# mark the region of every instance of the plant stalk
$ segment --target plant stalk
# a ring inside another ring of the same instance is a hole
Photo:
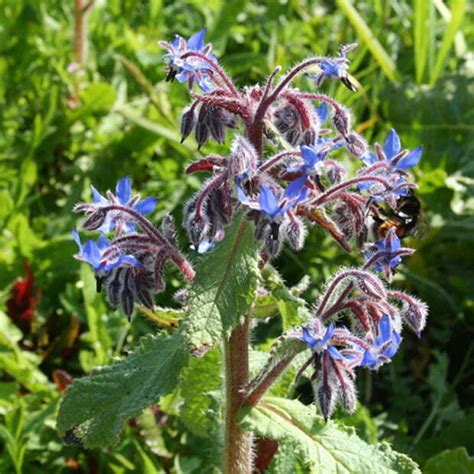
[[[224,474],[251,474],[253,461],[252,451],[253,441],[253,434],[241,429],[237,421],[237,413],[242,406],[244,397],[243,390],[249,380],[249,329],[250,317],[246,316],[244,322],[233,330],[229,340],[224,342],[225,356],[225,376],[226,402],[225,425],[224,468]]]
[[[83,0],[75,0],[74,19],[74,61],[80,66],[85,66],[87,59],[87,13],[93,5],[95,0],[91,0],[87,1]]]

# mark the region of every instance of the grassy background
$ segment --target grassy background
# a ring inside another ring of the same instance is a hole
[[[421,463],[443,450],[463,446],[474,455],[474,412],[469,405],[474,396],[474,195],[474,88],[473,21],[467,1],[387,0],[357,1],[357,11],[348,0],[324,1],[224,1],[96,0],[88,19],[89,54],[83,75],[67,69],[74,60],[72,41],[74,18],[72,1],[3,0],[0,16],[0,448],[0,472],[128,472],[136,469],[146,472],[203,472],[202,441],[195,439],[175,417],[180,400],[169,398],[129,426],[121,445],[112,453],[85,453],[73,447],[64,447],[54,431],[54,416],[59,394],[52,380],[58,369],[79,377],[95,365],[108,363],[153,327],[141,316],[130,327],[122,315],[110,311],[95,293],[91,273],[70,257],[76,250],[69,233],[78,220],[70,211],[75,202],[89,197],[91,182],[101,191],[113,186],[119,177],[129,174],[142,194],[161,198],[156,218],[170,211],[179,219],[182,204],[199,186],[198,178],[181,175],[185,166],[199,154],[192,138],[180,146],[178,128],[180,113],[189,98],[185,88],[176,83],[165,83],[158,39],[170,39],[175,32],[187,37],[205,25],[217,56],[239,86],[262,80],[278,63],[285,68],[311,54],[334,54],[339,44],[357,41],[360,47],[352,54],[351,72],[363,86],[354,94],[332,82],[325,91],[353,109],[354,121],[369,142],[382,141],[390,127],[398,129],[405,147],[424,145],[424,156],[415,174],[430,234],[424,239],[408,242],[419,250],[396,277],[395,285],[413,292],[428,302],[431,311],[428,327],[420,341],[409,334],[394,362],[374,376],[359,377],[361,409],[346,422],[356,425],[361,435],[372,441],[386,439]],[[312,283],[308,298],[314,298],[318,288],[338,265],[352,261],[335,244],[315,229],[300,254],[285,252],[277,262],[288,282],[295,283],[307,272]],[[33,309],[31,321],[20,322],[21,308],[7,304],[15,281],[24,275],[24,261],[30,262],[35,280],[30,299],[24,297],[19,304]],[[181,283],[171,272],[169,288],[158,301],[164,306],[172,303],[171,296]],[[201,152],[228,151],[229,144],[205,146]],[[272,326],[260,328],[263,340],[272,334]],[[307,387],[301,386],[301,396],[311,401]],[[310,87],[302,78],[300,87]]]

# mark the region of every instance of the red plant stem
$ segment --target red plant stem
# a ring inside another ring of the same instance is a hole
[[[238,91],[235,87],[230,79],[225,72],[218,63],[214,61],[202,54],[198,52],[194,51],[189,51],[182,56],[182,59],[186,59],[188,57],[192,56],[197,57],[204,61],[211,66],[214,71],[221,77],[225,84],[235,97],[239,95]]]
[[[374,176],[365,176],[363,177],[359,177],[353,178],[334,186],[318,196],[315,200],[310,203],[311,205],[316,206],[320,205],[330,200],[333,196],[335,194],[355,184],[366,181],[376,181],[382,184],[387,188],[390,188],[390,183],[386,180],[382,178]]]
[[[224,474],[252,474],[252,453],[253,437],[252,433],[242,430],[237,421],[237,413],[243,405],[243,390],[248,383],[249,375],[249,335],[250,317],[246,316],[244,322],[233,330],[229,340],[224,342],[225,358],[225,367],[226,401],[224,459]]]
[[[320,63],[324,58],[317,57],[304,61],[297,65],[292,69],[288,73],[277,86],[273,89],[272,93],[266,96],[264,94],[255,114],[254,125],[261,123],[266,112],[268,108],[278,97],[278,96],[291,81],[301,72],[306,68],[314,64]]]
[[[292,150],[288,151],[285,151],[281,152],[265,161],[259,168],[260,171],[263,172],[268,170],[277,165],[281,160],[290,156],[301,156],[301,152],[297,150]]]
[[[340,104],[330,97],[324,94],[306,93],[297,93],[296,96],[297,97],[301,99],[318,100],[325,102],[329,104],[337,111],[342,109],[342,106]]]
[[[275,366],[261,381],[245,398],[243,402],[243,406],[256,406],[263,396],[275,381],[283,372],[291,362],[294,359],[295,355],[291,355],[284,358],[280,361]]]

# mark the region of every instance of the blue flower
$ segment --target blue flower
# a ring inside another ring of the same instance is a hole
[[[316,336],[312,335],[309,329],[305,327],[302,332],[302,336],[299,337],[300,340],[304,341],[313,352],[320,354],[323,352],[328,351],[329,355],[334,359],[345,360],[345,356],[337,349],[334,346],[331,340],[333,338],[335,329],[335,323],[330,323],[325,332],[322,336]]]
[[[316,170],[316,165],[323,160],[333,151],[343,146],[343,142],[334,143],[331,139],[325,138],[319,138],[315,144],[310,146],[306,145],[301,145],[300,149],[304,164],[301,166],[291,166],[286,169],[290,173],[303,173],[307,176],[313,174]]]
[[[158,202],[157,198],[151,197],[141,200],[140,195],[132,196],[132,183],[129,177],[123,177],[118,182],[115,189],[115,195],[111,193],[107,193],[107,198],[101,195],[92,185],[93,200],[94,204],[107,206],[116,205],[127,207],[141,215],[145,215],[154,211]],[[122,232],[131,232],[135,231],[135,224],[132,219],[128,220],[128,216],[121,214],[117,214],[111,213],[100,228],[101,232],[109,232],[116,228]]]
[[[303,176],[296,179],[289,184],[285,190],[281,198],[268,186],[260,185],[260,192],[258,197],[258,201],[250,199],[245,193],[242,187],[242,180],[239,176],[235,178],[237,190],[238,198],[241,203],[255,210],[258,210],[268,215],[270,218],[275,220],[282,216],[291,208],[294,207],[307,198],[308,192],[306,185],[307,176]]]
[[[201,58],[194,56],[189,56],[183,59],[184,54],[191,52],[197,52],[216,62],[215,56],[210,53],[211,45],[205,45],[205,37],[206,29],[204,28],[198,32],[191,36],[187,41],[178,35],[175,35],[175,39],[170,43],[163,41],[159,44],[170,52],[162,57],[168,65],[169,71],[168,80],[176,79],[181,83],[188,81],[190,89],[195,81],[198,83],[199,87],[206,92],[213,88],[208,72],[211,70],[211,66]]]
[[[391,321],[388,315],[383,315],[378,324],[378,334],[370,349],[366,349],[362,361],[360,362],[360,366],[366,366],[372,369],[376,369],[383,364],[391,361],[391,360],[398,350],[401,340],[400,334],[394,329],[392,327]]]
[[[358,44],[350,44],[341,46],[337,57],[331,58],[324,58],[319,64],[320,71],[318,74],[308,75],[311,79],[314,79],[318,87],[322,84],[325,78],[341,80],[348,88],[354,91],[356,90],[355,85],[350,81],[348,71],[349,62],[346,56],[348,52],[349,52],[356,48]]]
[[[365,254],[366,261],[368,266],[374,266],[376,271],[379,272],[385,270],[387,274],[390,274],[391,270],[401,263],[402,258],[401,255],[401,243],[394,228],[390,228],[384,238],[376,241],[370,251]],[[404,249],[403,250],[408,252],[410,249]]]
[[[297,205],[307,197],[308,189],[305,184],[306,182],[306,176],[303,176],[291,182],[285,190],[282,198],[280,199],[274,194],[271,188],[264,185],[260,186],[260,196],[259,198],[260,210],[273,219],[275,219],[279,216],[283,216],[286,211]]]
[[[384,143],[383,149],[387,162],[393,167],[398,170],[402,170],[410,168],[417,165],[421,158],[422,154],[422,146],[418,147],[411,151],[405,156],[400,158],[397,156],[401,151],[401,144],[400,139],[396,131],[392,128],[390,131],[388,136]]]
[[[75,258],[90,264],[96,273],[108,273],[113,269],[120,266],[143,266],[141,262],[132,255],[120,255],[118,251],[112,251],[110,242],[104,234],[101,234],[97,242],[89,240],[84,244],[82,244],[77,230],[72,230],[72,236],[79,248],[79,253],[75,255]]]
[[[314,170],[316,164],[321,161],[326,157],[329,151],[323,147],[319,147],[317,150],[315,146],[302,145],[301,150],[302,156],[305,163],[305,168],[308,170]]]

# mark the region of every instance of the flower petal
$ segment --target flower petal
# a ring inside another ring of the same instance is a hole
[[[321,161],[323,157],[322,154],[317,153],[313,146],[311,147],[306,145],[302,145],[301,150],[302,156],[308,168],[314,168],[315,164],[320,161]]]
[[[328,117],[328,107],[326,102],[323,102],[319,107],[315,108],[315,111],[320,120],[321,124],[324,124],[326,121]]]
[[[204,45],[204,40],[206,32],[206,28],[203,28],[198,32],[191,36],[188,41],[187,44],[188,49],[191,50],[198,51],[202,49]]]
[[[129,177],[122,177],[118,182],[116,186],[116,196],[122,205],[126,205],[130,199],[131,197],[131,181]]]
[[[92,265],[95,270],[100,267],[101,253],[99,248],[97,244],[92,240],[88,240],[84,245],[82,249],[81,258],[88,263]]]
[[[79,234],[78,233],[77,229],[74,229],[71,233],[73,239],[82,251],[82,246]]]
[[[93,197],[93,202],[99,204],[104,204],[108,202],[108,200],[100,194],[94,186],[91,186],[92,193]]]
[[[269,187],[261,185],[260,188],[260,194],[259,201],[261,210],[273,218],[277,214],[279,210],[279,205],[278,207],[279,202],[273,192]]]
[[[344,356],[339,352],[340,351],[333,346],[331,344],[328,348],[329,356],[330,354],[331,358],[338,360],[345,360]]]
[[[289,184],[285,190],[283,198],[290,200],[291,202],[296,201],[294,204],[298,203],[306,196],[305,189],[305,184],[307,180],[307,176],[303,176],[296,179]]]
[[[378,324],[379,337],[381,337],[381,342],[383,343],[390,340],[392,331],[391,327],[391,323],[390,319],[388,315],[383,315]]]
[[[141,201],[140,201],[135,205],[133,207],[134,210],[143,215],[148,214],[154,211],[157,205],[158,201],[155,197],[149,197],[145,199]]]
[[[388,136],[384,144],[383,150],[388,160],[389,160],[393,157],[400,152],[401,147],[401,143],[398,135],[396,131],[392,128],[390,131]]]
[[[303,328],[302,336],[302,340],[307,343],[310,348],[313,349],[316,345],[318,343],[318,339],[316,339],[312,336],[307,328]]]
[[[399,160],[397,164],[396,163],[396,168],[401,170],[409,168],[416,166],[419,162],[421,158],[423,150],[422,146],[420,146],[411,151],[407,156]]]

